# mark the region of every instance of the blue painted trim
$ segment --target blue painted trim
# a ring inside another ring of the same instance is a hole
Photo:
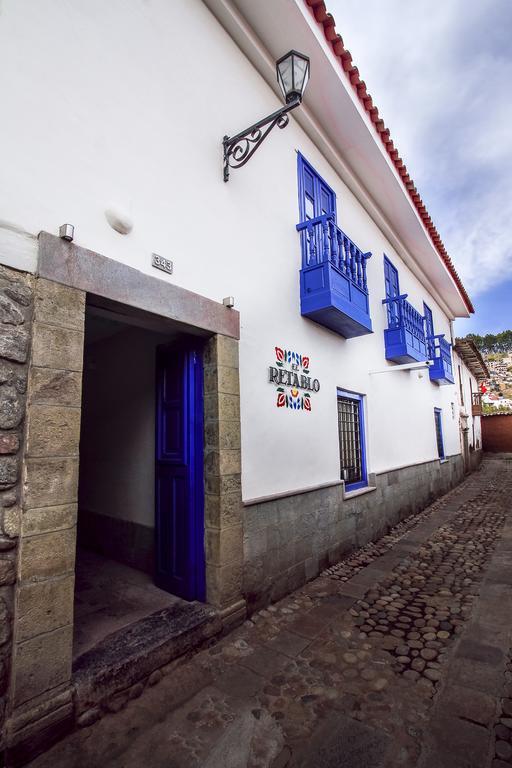
[[[442,426],[442,409],[438,408],[434,408],[434,411],[436,423],[436,445],[437,443],[437,420],[439,424],[439,431],[441,439],[441,447],[442,451],[438,458],[443,461],[445,458],[444,438]],[[438,450],[439,453],[439,447]]]
[[[423,304],[424,314],[425,334],[427,345],[427,353],[430,360],[432,360],[434,354],[432,341],[428,339],[434,336],[435,332],[434,329],[433,314],[431,309],[424,300]]]
[[[195,577],[195,600],[206,601],[206,582],[204,506],[204,397],[203,367],[201,351],[193,348],[188,355],[189,408],[190,418],[189,426],[190,474],[189,478],[190,488],[190,513],[193,519],[193,534],[191,544],[191,570]]]
[[[384,252],[383,257],[384,267],[387,265],[396,273],[397,279],[398,294],[400,294],[399,281],[399,274],[398,270]],[[386,290],[386,284],[385,286],[385,293],[387,298],[391,297]],[[385,270],[384,272],[384,278],[385,276]],[[385,279],[383,283],[386,283]]]
[[[365,424],[364,411],[365,395],[337,388],[337,397],[343,397],[354,400],[359,402],[359,422],[361,445],[361,468],[362,480],[354,483],[345,484],[346,491],[352,491],[367,487],[368,483],[367,463],[366,452],[366,445]]]

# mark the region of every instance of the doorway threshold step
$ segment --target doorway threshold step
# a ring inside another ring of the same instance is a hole
[[[175,659],[201,647],[206,641],[222,632],[222,622],[217,610],[203,603],[179,601],[168,608],[156,612],[107,636],[98,644],[77,658],[73,665],[73,680],[76,717],[92,708],[104,708],[113,696],[140,682],[145,682],[152,673]]]

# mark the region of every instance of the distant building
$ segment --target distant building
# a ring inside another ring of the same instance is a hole
[[[473,468],[479,463],[482,450],[482,434],[481,427],[482,405],[486,398],[495,398],[495,395],[481,394],[481,385],[489,378],[489,370],[480,352],[473,341],[462,338],[456,338],[454,349],[454,363],[457,374],[457,395],[459,410],[459,423],[461,447],[464,458],[465,467],[467,471]]]

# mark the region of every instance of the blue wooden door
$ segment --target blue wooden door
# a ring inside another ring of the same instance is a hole
[[[299,152],[298,159],[299,189],[299,207],[300,221],[304,222],[325,214],[333,214],[336,222],[336,194]],[[322,253],[322,227],[318,225],[315,229],[316,245],[316,253]],[[305,229],[302,234],[303,240],[308,236]],[[308,247],[307,253],[312,252]]]
[[[431,337],[434,337],[434,332],[433,317],[431,309],[424,302],[424,312],[425,332],[427,343],[427,350],[429,359],[433,359],[434,353],[434,344]]]
[[[399,285],[398,271],[389,260],[387,257],[384,257],[384,272],[386,299],[400,296]],[[393,328],[399,326],[399,309],[398,302],[391,302],[386,305],[388,318],[388,327]]]
[[[157,349],[156,446],[155,532],[156,539],[155,582],[159,587],[187,600],[204,600],[205,589],[204,538],[203,447],[203,405],[202,362],[200,352],[193,348],[170,346]]]

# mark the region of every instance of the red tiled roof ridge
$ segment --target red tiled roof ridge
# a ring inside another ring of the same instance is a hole
[[[366,85],[360,77],[359,69],[353,64],[351,53],[345,48],[342,37],[336,32],[334,17],[327,10],[324,0],[304,0],[305,4],[310,8],[317,22],[322,24],[325,37],[329,43],[335,55],[340,61],[341,65],[358,97],[369,116],[402,180],[406,190],[409,194],[437,251],[454,280],[469,312],[474,313],[474,307],[436,228],[410,176],[404,163],[395,147],[389,131],[379,113],[378,109],[373,103],[372,97],[367,91]]]

